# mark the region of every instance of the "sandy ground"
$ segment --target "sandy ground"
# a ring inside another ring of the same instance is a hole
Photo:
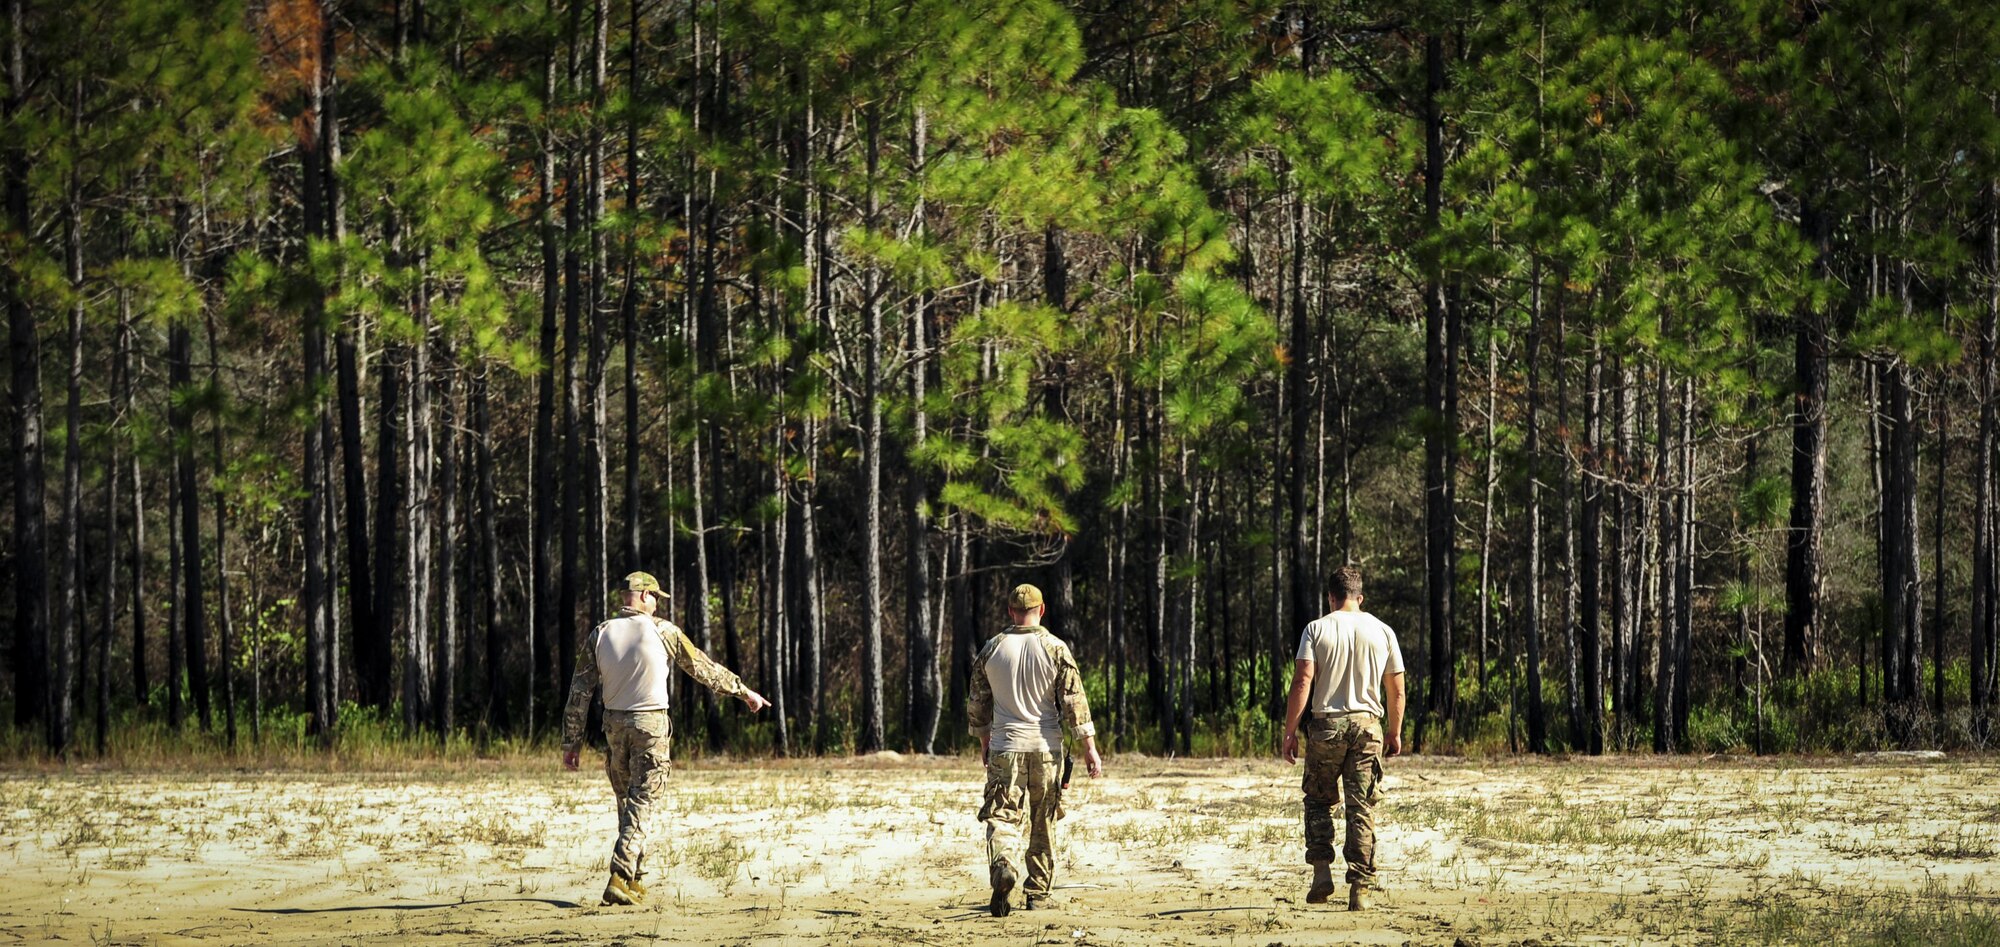
[[[1058,909],[989,918],[976,809],[980,775],[972,760],[704,764],[677,771],[649,864],[653,894],[645,907],[597,907],[615,821],[601,774],[481,768],[446,778],[235,773],[206,776],[11,774],[0,779],[0,943],[641,943],[1388,944],[1828,942],[1824,932],[1908,923],[1914,912],[1975,935],[2000,912],[2000,761],[1536,761],[1392,760],[1380,821],[1381,907],[1361,915],[1305,903],[1296,770],[1278,761],[1167,761],[1119,757],[1100,782],[1076,778],[1059,835]]]

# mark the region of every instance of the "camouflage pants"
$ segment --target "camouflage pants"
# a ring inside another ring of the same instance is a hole
[[[1062,751],[1050,753],[1019,752],[990,754],[980,818],[985,824],[989,870],[1011,860],[1008,853],[1018,846],[1023,822],[1029,826],[1025,895],[1034,896],[1046,895],[1052,890],[1054,869],[1053,840],[1056,820],[1060,818]]]
[[[605,768],[616,797],[620,831],[611,857],[611,871],[631,879],[641,878],[647,838],[646,823],[653,807],[663,796],[670,769],[670,718],[666,711],[604,712],[604,728],[608,742]]]
[[[1324,719],[1313,717],[1307,725],[1303,782],[1306,862],[1316,864],[1334,861],[1332,807],[1345,797],[1346,830],[1343,856],[1348,866],[1345,880],[1351,884],[1373,885],[1375,881],[1375,840],[1373,810],[1380,799],[1381,761],[1383,734],[1381,719],[1372,714],[1358,713]]]

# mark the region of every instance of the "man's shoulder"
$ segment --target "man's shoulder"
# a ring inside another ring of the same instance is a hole
[[[1036,634],[1051,657],[1061,657],[1068,658],[1073,661],[1073,654],[1067,642],[1046,628],[1038,628]]]

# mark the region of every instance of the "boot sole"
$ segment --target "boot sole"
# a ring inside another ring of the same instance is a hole
[[[1009,896],[1015,885],[1016,879],[1011,867],[1003,866],[994,881],[989,909],[993,917],[1005,917],[1010,913]]]

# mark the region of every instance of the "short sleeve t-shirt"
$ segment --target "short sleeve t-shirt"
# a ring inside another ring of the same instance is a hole
[[[1385,623],[1365,612],[1333,612],[1311,622],[1302,634],[1296,659],[1314,662],[1315,670],[1307,710],[1315,714],[1362,712],[1384,716],[1381,682],[1386,674],[1405,672],[1404,662],[1395,633]]]

